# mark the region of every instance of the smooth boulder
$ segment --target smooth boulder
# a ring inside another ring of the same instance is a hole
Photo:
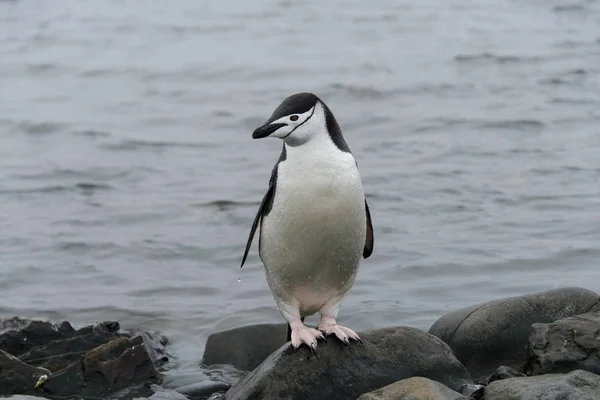
[[[483,380],[499,366],[503,365],[521,371],[527,361],[529,332],[532,324],[540,322],[547,323],[563,318],[599,309],[600,296],[594,292],[581,288],[562,288],[544,292],[492,301],[456,311],[443,316],[434,323],[428,332],[440,338],[450,346],[456,356],[467,368],[476,380]]]
[[[268,356],[279,348],[286,342],[287,328],[287,324],[259,324],[244,326],[211,334],[208,339],[205,348],[202,363],[207,366],[218,364],[226,364],[231,365],[241,371],[251,371],[260,365]]]
[[[468,398],[438,382],[422,377],[414,377],[399,381],[368,393],[361,395],[357,400],[468,400]]]
[[[468,371],[456,358],[446,344],[436,337],[418,329],[409,327],[395,327],[360,333],[363,343],[352,342],[348,348],[334,337],[330,337],[327,342],[320,342],[315,357],[305,345],[294,351],[289,342],[282,346],[259,366],[229,390],[224,398],[228,400],[291,398],[325,398],[331,400],[354,400],[361,395],[401,380],[416,376],[426,377],[442,383],[455,391],[472,382]]]
[[[551,373],[564,373],[579,369],[585,370],[600,375],[600,341],[598,337],[600,330],[600,312],[593,312],[562,319],[549,324],[537,323],[532,326],[529,339],[529,357],[526,368],[526,372],[531,375],[537,375]]]
[[[530,377],[519,377],[495,381],[489,384],[485,390],[485,400],[596,400],[600,399],[600,376],[581,370],[577,370],[567,374],[549,374]]]

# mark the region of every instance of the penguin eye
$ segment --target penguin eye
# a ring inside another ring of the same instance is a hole
[[[296,115],[292,115],[291,117],[290,115],[290,120],[293,121],[299,120],[297,119],[300,118]]]

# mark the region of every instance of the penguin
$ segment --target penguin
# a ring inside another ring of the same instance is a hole
[[[361,260],[370,256],[374,247],[374,234],[369,207],[363,189],[358,165],[343,136],[339,125],[329,107],[315,93],[295,93],[284,99],[264,124],[253,131],[252,139],[280,138],[283,142],[281,154],[272,171],[267,192],[264,196],[250,230],[241,265],[243,267],[256,231],[259,227],[259,256],[264,266],[266,278],[278,308],[288,324],[288,339],[296,350],[304,343],[316,355],[317,342],[333,334],[348,347],[351,340],[363,342],[354,331],[336,322],[342,300],[354,284]],[[319,312],[321,319],[317,329],[304,325],[304,318]]]

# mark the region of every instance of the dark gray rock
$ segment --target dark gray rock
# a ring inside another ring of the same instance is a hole
[[[21,394],[33,391],[38,379],[44,375],[49,376],[51,372],[42,368],[37,368],[22,362],[16,357],[0,349],[0,395]]]
[[[560,374],[552,374],[540,375],[532,377],[522,377],[505,379],[492,382],[485,388],[485,400],[596,400],[600,399],[600,376],[581,370],[577,370],[564,375]]]
[[[537,375],[551,373],[563,373],[579,369],[585,370],[600,375],[600,341],[598,337],[600,330],[600,312],[593,312],[562,319],[549,324],[539,323],[533,324],[530,332],[529,343],[529,358],[525,369],[528,375]]]
[[[84,397],[102,397],[109,396],[113,393],[144,382],[152,382],[157,383],[161,382],[161,377],[144,345],[142,336],[139,335],[131,338],[122,337],[111,341],[88,352],[84,355],[83,359],[52,375],[43,387],[45,397],[66,397],[74,394]]]
[[[447,314],[436,321],[430,329],[430,333],[440,338],[450,346],[456,356],[468,369],[476,380],[483,380],[501,364],[521,371],[526,361],[530,326],[537,322],[549,322],[594,310],[599,307],[600,297],[592,291],[581,288],[562,288],[545,292],[498,300],[476,305]]]
[[[155,392],[150,389],[151,384],[161,382],[160,368],[168,359],[165,349],[166,339],[158,334],[142,332],[135,335],[119,332],[119,324],[113,321],[87,326],[76,331],[67,321],[57,325],[44,321],[35,321],[14,318],[0,321],[0,395],[25,394],[57,399],[78,397],[109,398],[124,400],[150,396]],[[43,380],[35,387],[40,375],[47,375],[47,379]]]
[[[85,327],[77,331],[73,331],[59,339],[54,339],[30,349],[26,352],[18,356],[21,360],[31,365],[44,367],[53,372],[58,371],[79,360],[88,351],[117,338],[126,336],[118,333],[119,327],[118,323],[102,323],[96,325]]]
[[[287,328],[287,324],[260,324],[245,326],[211,334],[208,339],[205,348],[202,363],[207,366],[218,364],[229,364],[242,371],[250,371],[254,369],[259,365],[272,353],[282,346],[286,342]]]
[[[408,327],[395,327],[360,333],[363,344],[353,342],[350,347],[344,347],[341,342],[333,338],[319,344],[317,357],[313,355],[305,345],[294,351],[290,344],[283,345],[257,368],[230,389],[223,398],[229,400],[260,399],[302,399],[307,398],[336,400],[355,399],[363,394],[401,380],[415,376],[425,377],[440,382],[454,390],[458,390],[466,384],[472,383],[468,371],[455,357],[447,345],[434,336],[420,330]]]
[[[58,325],[46,321],[36,320],[29,320],[15,317],[13,318],[0,320],[0,349],[14,355],[19,355],[35,347],[49,343],[50,341],[63,339],[74,336],[76,332],[69,323],[65,321]]]
[[[441,383],[422,377],[413,377],[396,382],[371,392],[361,395],[357,400],[468,400],[468,398],[450,389]]]
[[[471,399],[472,400],[484,400],[483,398],[485,386],[478,384],[466,384],[461,388],[460,393],[465,396]]]
[[[205,380],[205,381],[183,386],[176,389],[176,391],[186,396],[190,399],[195,400],[202,400],[206,399],[215,393],[220,392],[224,392],[228,390],[231,386],[227,383],[210,380]]]
[[[526,375],[517,371],[516,371],[509,367],[503,366],[499,366],[496,370],[487,380],[488,384],[494,381],[512,378],[517,377],[525,377]]]

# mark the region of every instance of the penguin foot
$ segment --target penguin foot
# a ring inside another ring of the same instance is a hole
[[[292,346],[297,350],[302,344],[306,344],[311,350],[316,355],[317,340],[321,339],[325,340],[323,333],[318,330],[308,327],[302,324],[303,325],[296,326],[292,328],[291,337]]]
[[[334,335],[345,344],[349,346],[349,339],[358,341],[362,343],[362,341],[358,335],[352,330],[346,327],[335,324],[330,325],[319,325],[318,329],[323,332],[327,336]]]

